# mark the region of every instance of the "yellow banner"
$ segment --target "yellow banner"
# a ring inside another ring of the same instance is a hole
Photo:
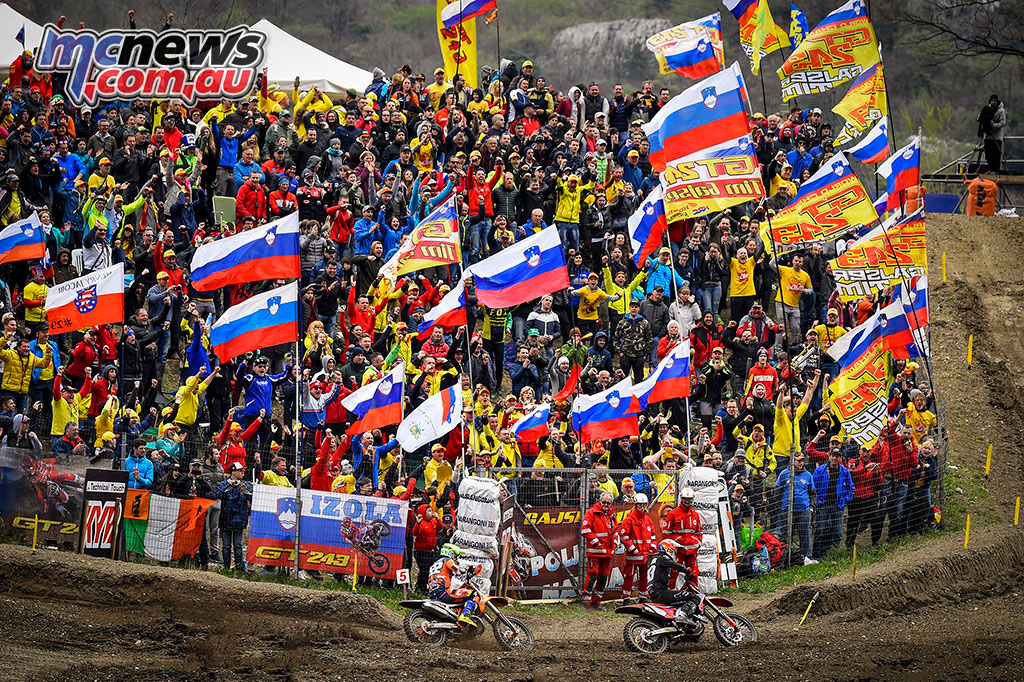
[[[849,302],[880,291],[903,280],[927,274],[926,234],[923,216],[920,211],[895,225],[880,226],[849,246],[845,252],[830,262],[838,293],[844,302]]]
[[[832,111],[847,120],[845,126],[837,135],[834,143],[837,148],[851,141],[873,125],[878,120],[887,114],[887,101],[882,63],[877,63],[859,76],[842,100],[833,107]]]
[[[445,78],[452,82],[456,74],[463,74],[467,86],[471,88],[478,88],[477,51],[476,18],[465,21],[449,29],[445,29],[441,14],[443,9],[450,4],[449,0],[437,0],[436,7],[436,23],[439,42],[444,62]]]
[[[872,202],[861,182],[853,172],[843,153],[834,156],[813,176],[802,185],[796,199],[770,219],[770,228],[767,220],[761,223],[762,238],[768,249],[772,250],[771,242],[791,248],[840,236],[858,227],[875,222],[878,218]]]
[[[457,227],[457,216],[453,201],[449,200],[425,218],[412,232],[409,238],[400,248],[396,255],[396,275],[400,276],[423,269],[461,262],[460,237]]]
[[[830,383],[828,400],[832,407],[832,413],[840,421],[846,434],[867,448],[873,445],[886,421],[888,388],[891,383],[889,353],[883,349],[880,338],[859,361],[846,368]]]
[[[848,80],[855,78],[879,60],[877,40],[863,0],[851,0],[831,13],[815,28],[807,36],[777,71],[781,84],[784,101],[803,96],[825,92]]]
[[[726,146],[707,150],[669,163],[661,175],[667,221],[672,222],[714,213],[743,202],[764,197],[764,188],[752,141],[746,136]]]
[[[751,36],[751,74],[758,75],[762,56],[778,50],[788,42],[788,35],[773,20],[767,0],[758,0]]]

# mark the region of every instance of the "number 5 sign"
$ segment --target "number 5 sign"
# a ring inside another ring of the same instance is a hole
[[[396,584],[401,585],[410,585],[410,573],[409,569],[398,569],[396,572]]]

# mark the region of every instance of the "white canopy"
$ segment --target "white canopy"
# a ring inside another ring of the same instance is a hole
[[[41,42],[43,27],[24,16],[5,3],[0,3],[0,74],[4,78],[8,77],[10,64],[21,55],[25,48],[19,43],[16,37],[21,28],[25,26],[25,45],[27,49],[35,51]]]
[[[331,97],[340,95],[350,88],[354,88],[362,92],[372,79],[372,73],[349,64],[298,39],[266,19],[262,19],[250,27],[267,35],[267,41],[265,46],[266,58],[263,65],[268,68],[268,79],[270,83],[275,83],[285,92],[290,93],[296,76],[300,76],[300,91],[316,87]]]

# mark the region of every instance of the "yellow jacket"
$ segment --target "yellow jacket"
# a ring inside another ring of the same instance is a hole
[[[2,382],[0,386],[5,391],[9,391],[14,393],[27,394],[29,389],[32,374],[35,369],[41,369],[51,364],[52,360],[52,354],[51,347],[47,344],[44,351],[44,356],[41,358],[30,352],[26,357],[21,356],[16,349],[6,349],[0,350],[0,358],[4,362]]]
[[[595,186],[593,182],[582,185],[577,182],[575,189],[571,189],[559,176],[556,180],[557,194],[557,203],[554,221],[572,223],[579,223],[581,210],[581,196],[584,191],[592,190]]]
[[[640,284],[644,282],[647,276],[647,270],[640,271],[625,287],[621,287],[615,283],[614,278],[609,268],[606,265],[603,270],[605,289],[609,295],[621,294],[621,297],[617,300],[609,303],[609,309],[620,314],[625,314],[628,310],[628,304],[633,292]]]

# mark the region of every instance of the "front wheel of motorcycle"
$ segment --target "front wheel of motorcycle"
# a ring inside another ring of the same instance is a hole
[[[737,613],[729,612],[719,614],[714,621],[714,631],[717,638],[726,647],[757,641],[758,636],[755,626],[745,617]],[[734,625],[730,625],[725,616],[732,621]]]
[[[525,651],[533,649],[535,642],[533,634],[525,623],[516,618],[503,615],[495,620],[493,624],[494,635],[501,647],[510,651]]]
[[[409,612],[404,619],[404,630],[407,637],[413,643],[435,646],[442,646],[446,640],[447,632],[443,630],[437,630],[430,627],[433,619],[427,612],[421,609],[416,609]]]
[[[663,634],[651,634],[656,630],[662,628],[656,622],[640,617],[635,617],[628,622],[623,631],[623,641],[629,651],[650,655],[660,654],[667,650],[669,643],[668,637]]]

